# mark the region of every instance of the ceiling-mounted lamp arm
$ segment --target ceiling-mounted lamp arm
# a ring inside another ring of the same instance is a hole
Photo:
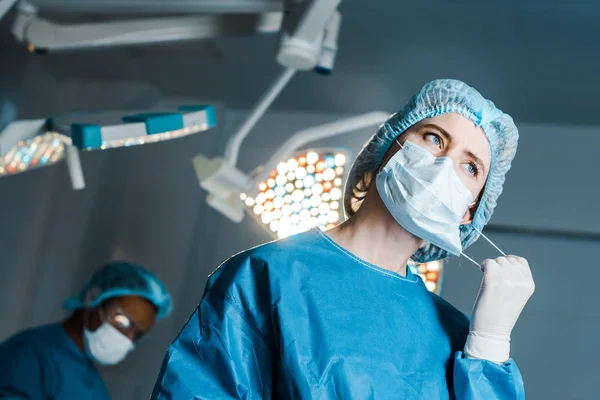
[[[266,112],[269,107],[294,75],[296,70],[292,68],[285,68],[264,94],[255,106],[249,115],[231,138],[227,142],[225,150],[225,158],[232,166],[236,166],[239,155],[239,150],[243,141],[258,121]]]
[[[318,67],[330,72],[333,66],[337,45],[341,16],[336,10],[341,0],[306,0],[300,4],[289,4],[281,28],[281,37],[276,60],[285,68],[275,80],[258,102],[249,115],[228,142],[225,151],[225,160],[235,167],[237,163],[241,144],[251,130],[288,83],[297,70],[304,70]]]
[[[275,169],[280,162],[285,159],[291,154],[305,145],[311,142],[351,132],[358,130],[380,125],[388,119],[391,114],[387,112],[380,111],[376,111],[316,126],[302,130],[289,137],[269,159],[261,166],[256,169],[257,172],[253,178],[257,184],[262,181],[267,179],[270,172]]]
[[[175,41],[196,40],[221,37],[252,35],[260,33],[274,33],[279,31],[283,17],[281,12],[270,12],[262,14],[222,14],[156,18],[73,24],[61,24],[41,18],[34,13],[26,10],[20,10],[13,25],[12,31],[17,40],[28,45],[29,51],[49,52],[84,49],[171,42]]]

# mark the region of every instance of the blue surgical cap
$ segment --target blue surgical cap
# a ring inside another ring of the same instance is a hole
[[[461,81],[449,79],[442,79],[427,83],[417,94],[412,97],[402,110],[390,117],[378,130],[361,151],[352,166],[345,190],[345,205],[347,214],[352,215],[356,210],[356,206],[351,208],[351,201],[355,194],[364,192],[369,183],[364,181],[366,174],[376,172],[380,166],[386,152],[397,138],[413,125],[425,119],[448,113],[457,113],[474,122],[476,126],[481,127],[487,137],[490,146],[491,160],[491,167],[483,193],[471,224],[461,225],[460,233],[463,249],[467,248],[479,238],[479,233],[491,218],[501,192],[505,178],[516,152],[518,140],[518,131],[511,117],[500,110],[490,101],[485,99],[478,91]],[[451,254],[429,243],[418,249],[413,256],[413,260],[421,263],[446,258]]]
[[[113,262],[103,266],[95,272],[78,296],[67,299],[62,306],[68,310],[75,310],[83,308],[93,308],[112,298],[124,296],[139,296],[151,302],[157,309],[157,320],[168,316],[172,310],[172,301],[171,296],[163,284],[152,274],[141,266],[126,262]]]

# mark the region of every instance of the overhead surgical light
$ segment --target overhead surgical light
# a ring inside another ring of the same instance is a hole
[[[240,197],[247,207],[250,215],[277,237],[282,238],[318,227],[323,231],[334,227],[342,221],[342,193],[347,161],[349,157],[347,152],[333,149],[314,149],[297,153],[279,163],[276,169],[270,172],[268,180],[258,183],[256,196],[252,196],[242,193]]]
[[[174,110],[162,110],[158,112],[143,113],[123,116],[122,112],[78,113],[56,118],[11,122],[0,134],[0,176],[9,175],[52,164],[65,157],[74,190],[85,188],[85,184],[78,151],[90,151],[147,144],[173,139],[204,131],[215,126],[216,120],[214,108],[210,106],[201,106],[184,106]]]
[[[225,158],[217,157],[211,159],[199,153],[192,161],[201,187],[208,191],[207,203],[233,221],[238,222],[243,221],[246,205],[239,198],[245,194],[250,197],[262,183],[268,181],[273,170],[277,170],[278,165],[283,161],[289,160],[290,156],[306,146],[312,142],[362,129],[380,125],[391,115],[385,112],[372,112],[301,130],[290,136],[265,162],[254,169],[252,173],[245,173],[236,168],[237,156],[242,142],[236,134],[226,143]],[[338,161],[349,157],[340,153]]]
[[[0,176],[16,174],[31,169],[47,166],[55,163],[64,158],[64,145],[59,134],[52,133],[39,135],[22,142],[0,158]]]
[[[426,287],[429,291],[437,294],[441,294],[443,283],[443,276],[444,268],[443,261],[438,260],[430,262],[419,264],[410,264],[409,267],[412,273],[419,276],[424,282]]]
[[[200,106],[183,106],[175,110],[163,110],[156,112],[149,112],[123,116],[122,112],[80,113],[61,118],[50,119],[48,123],[51,129],[71,139],[72,145],[82,150],[101,150],[118,147],[126,147],[158,142],[177,138],[204,131],[215,126],[216,119],[214,107],[202,105]]]

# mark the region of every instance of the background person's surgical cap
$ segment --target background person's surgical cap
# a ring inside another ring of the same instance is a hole
[[[168,316],[172,310],[172,301],[171,296],[163,284],[152,274],[141,266],[126,262],[113,262],[103,266],[94,273],[79,295],[68,299],[63,303],[63,307],[68,310],[75,310],[83,308],[93,308],[112,298],[124,296],[139,296],[151,302],[157,309],[157,320]]]
[[[490,146],[491,158],[491,167],[483,193],[471,224],[461,225],[460,232],[463,250],[478,240],[479,234],[476,230],[481,231],[490,219],[501,193],[506,174],[516,153],[518,138],[518,131],[511,117],[498,109],[491,101],[487,100],[473,88],[458,80],[442,79],[427,83],[420,92],[413,96],[401,111],[391,116],[378,130],[361,151],[352,166],[345,190],[344,207],[348,217],[352,216],[359,207],[382,162],[384,156],[394,141],[409,128],[422,120],[447,113],[458,113],[472,121],[485,132]],[[427,243],[412,256],[413,260],[420,263],[447,258],[450,254],[434,245]]]

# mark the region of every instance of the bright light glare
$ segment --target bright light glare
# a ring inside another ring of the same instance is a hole
[[[319,159],[319,155],[315,152],[309,152],[306,156],[307,163],[313,165],[317,163]]]
[[[278,164],[276,169],[271,172],[267,181],[258,184],[258,193],[255,198],[249,197],[243,199],[256,218],[270,230],[282,238],[315,228],[323,230],[330,229],[338,225],[343,218],[339,210],[342,193],[341,188],[343,181],[347,159],[347,155],[341,152],[319,151],[310,151],[290,158]]]
[[[440,294],[442,287],[443,265],[442,261],[434,261],[410,266],[411,270],[414,274],[419,276],[423,281],[428,290],[437,294]]]
[[[0,176],[16,174],[28,170],[53,164],[64,158],[64,146],[59,134],[53,133],[47,133],[21,142],[6,154],[0,158]]]
[[[345,165],[346,163],[346,157],[343,153],[339,153],[335,155],[335,163],[336,165],[341,167]]]

